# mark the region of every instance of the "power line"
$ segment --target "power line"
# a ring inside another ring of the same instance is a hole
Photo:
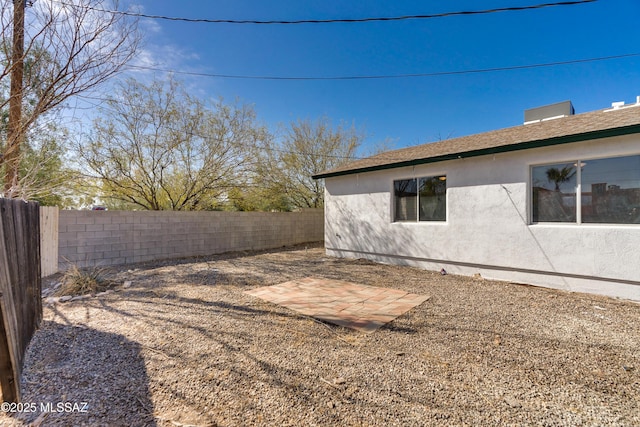
[[[582,59],[543,63],[490,68],[426,73],[417,73],[386,75],[362,75],[340,76],[283,76],[249,75],[218,74],[182,71],[145,66],[135,65],[126,65],[126,67],[136,69],[163,72],[181,75],[186,75],[202,77],[237,79],[264,80],[304,81],[341,80],[362,80],[410,78],[431,77],[485,73],[539,68],[584,63],[613,60],[640,56],[640,52],[624,54]]]
[[[597,0],[574,0],[572,1],[564,1],[525,6],[519,6],[496,8],[481,10],[459,11],[430,14],[408,15],[385,17],[349,18],[327,19],[278,20],[250,20],[216,19],[175,17],[159,15],[154,15],[128,11],[109,10],[87,6],[79,6],[59,1],[58,3],[68,6],[77,7],[83,7],[90,10],[133,17],[162,20],[195,23],[230,24],[311,24],[346,23],[383,22],[409,20],[421,20],[457,16],[477,15],[504,12],[529,10],[560,6],[570,6],[596,2]]]

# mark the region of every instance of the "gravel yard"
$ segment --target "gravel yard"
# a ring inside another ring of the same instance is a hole
[[[112,271],[118,283],[132,282],[112,293],[70,302],[44,303],[44,322],[29,345],[23,375],[23,403],[32,403],[32,411],[0,416],[1,425],[82,426],[304,426],[458,426],[463,425],[640,426],[640,304],[609,298],[436,273],[417,269],[326,257],[318,245],[270,252],[246,253],[124,267]],[[430,299],[369,335],[323,323],[243,293],[250,289],[310,276],[335,279],[429,295]]]

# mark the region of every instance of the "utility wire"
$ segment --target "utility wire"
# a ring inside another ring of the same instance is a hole
[[[459,11],[431,14],[409,15],[386,17],[349,18],[333,19],[314,19],[292,20],[245,20],[223,19],[188,18],[146,14],[138,12],[111,10],[104,9],[87,6],[79,6],[59,1],[58,3],[66,6],[81,7],[95,11],[116,14],[133,17],[162,20],[195,23],[230,24],[317,24],[340,23],[355,23],[388,21],[419,20],[439,18],[455,16],[487,14],[500,12],[519,11],[529,10],[560,6],[570,6],[596,2],[597,0],[573,0],[539,4],[535,5],[506,7],[481,10]]]
[[[301,81],[338,80],[360,80],[414,78],[486,73],[548,67],[601,61],[605,61],[640,56],[640,53],[629,53],[617,55],[544,63],[479,69],[425,73],[382,75],[363,75],[341,76],[282,76],[248,75],[219,74],[192,72],[158,68],[154,67],[137,65],[126,65],[127,68],[163,72],[181,75],[204,77],[235,79],[266,80]]]

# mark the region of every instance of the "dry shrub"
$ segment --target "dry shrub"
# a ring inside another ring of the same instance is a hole
[[[111,287],[114,282],[106,278],[109,273],[107,269],[98,267],[80,268],[73,264],[63,275],[60,288],[56,291],[55,296],[93,294],[104,291]]]

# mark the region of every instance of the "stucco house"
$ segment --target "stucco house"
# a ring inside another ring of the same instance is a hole
[[[640,99],[634,104],[614,103],[611,108],[575,115],[570,101],[526,111],[524,125],[387,152],[318,174],[313,178],[325,180],[325,244],[327,254],[339,257],[365,258],[385,263],[401,264],[465,275],[480,274],[485,278],[537,285],[573,291],[596,293],[640,301]]]

